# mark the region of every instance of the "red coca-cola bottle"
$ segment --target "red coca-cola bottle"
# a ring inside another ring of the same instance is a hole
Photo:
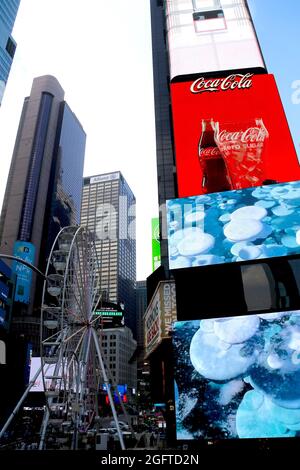
[[[203,175],[202,182],[202,189],[204,193],[209,193],[221,191],[230,190],[231,187],[223,157],[214,139],[214,124],[212,119],[208,120],[203,118],[202,123],[202,131],[199,142],[198,149],[199,160]]]
[[[267,144],[269,135],[261,117],[245,121],[225,122],[215,122],[213,125],[215,132],[215,142],[219,149],[224,159],[233,189],[240,189],[249,187],[262,185],[264,180],[267,179],[266,162]]]

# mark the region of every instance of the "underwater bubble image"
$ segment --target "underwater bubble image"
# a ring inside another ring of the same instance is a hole
[[[300,254],[300,181],[288,183],[264,185],[260,187],[214,193],[207,195],[177,199],[167,201],[168,244],[169,248],[169,265],[171,269],[236,262],[290,255]]]
[[[300,310],[275,313],[175,322],[172,335],[175,369],[175,399],[177,440],[210,439],[292,437],[300,437]]]

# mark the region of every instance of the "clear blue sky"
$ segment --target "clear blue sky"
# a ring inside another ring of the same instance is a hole
[[[294,142],[298,155],[300,160],[300,55],[299,51],[300,37],[300,0],[285,0],[282,2],[279,0],[248,0],[249,7],[252,15],[258,37],[267,67],[269,73],[273,73],[275,76]]]

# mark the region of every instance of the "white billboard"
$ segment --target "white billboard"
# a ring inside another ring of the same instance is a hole
[[[170,333],[172,323],[177,320],[176,299],[175,283],[172,281],[160,281],[148,306],[144,316],[145,346],[147,356],[158,347],[157,346],[161,343],[162,339],[169,337],[169,331]]]
[[[39,368],[41,367],[41,358],[39,357],[32,357],[31,359],[30,370],[30,382],[32,381]],[[43,392],[44,390],[42,375],[41,371],[30,390],[32,392]],[[54,375],[55,364],[50,364],[52,365],[47,365],[45,368],[46,375],[52,377],[50,376]],[[48,381],[49,389],[51,380],[47,379],[46,384],[46,386]]]
[[[165,4],[169,55],[171,80],[177,76],[239,69],[258,68],[265,68],[264,62],[250,15],[245,0],[166,0]]]

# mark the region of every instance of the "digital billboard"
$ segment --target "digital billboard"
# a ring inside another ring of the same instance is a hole
[[[260,187],[229,191],[167,201],[167,215],[169,262],[170,269],[174,269],[190,267],[256,260],[300,254],[300,181],[287,183],[266,185]]]
[[[177,322],[173,326],[173,338],[176,422],[177,439],[181,440],[290,437],[300,436],[300,311],[286,311],[273,313]]]
[[[100,323],[102,327],[107,329],[111,328],[124,326],[124,313],[123,309],[120,304],[109,302],[104,301],[101,299],[98,304],[97,308],[94,312],[94,315],[100,317]]]
[[[176,298],[175,283],[172,281],[160,281],[158,286],[146,310],[144,317],[144,328],[145,336],[144,341],[146,352],[146,356],[150,355],[157,347],[161,342],[163,338],[169,337],[169,331],[170,333],[172,323],[177,319],[176,304]]]
[[[159,224],[159,218],[152,218],[151,222],[152,226],[152,272],[156,270],[161,264],[160,242],[159,231],[160,233]]]
[[[178,193],[179,197],[184,197],[262,185],[265,181],[282,182],[294,181],[300,179],[300,167],[273,74],[257,75],[248,74],[235,74],[222,78],[208,79],[201,77],[193,81],[171,84],[171,92],[175,147]]]
[[[17,277],[15,292],[15,296],[14,300],[24,303],[29,304],[30,300],[30,292],[32,276],[32,270],[28,267],[23,264],[13,260],[12,267],[12,272],[16,273]],[[15,241],[14,246],[13,255],[29,263],[34,264],[35,252],[35,248],[33,244],[28,242],[22,241]]]
[[[263,59],[249,12],[244,0],[166,0],[166,20],[169,56],[171,79],[180,76],[200,73],[239,69],[259,68],[264,69],[265,67]]]
[[[41,358],[39,357],[31,357],[30,364],[30,370],[29,381],[31,382],[41,366]],[[43,392],[44,388],[42,376],[42,372],[40,372],[40,373],[34,382],[34,383],[30,390],[32,392]],[[54,376],[55,372],[55,364],[47,365],[45,369],[45,373],[47,373],[49,377],[50,377]],[[46,386],[50,388],[51,382],[51,377],[50,379],[46,379]]]

